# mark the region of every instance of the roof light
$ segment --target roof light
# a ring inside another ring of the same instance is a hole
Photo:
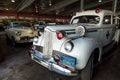
[[[15,0],[11,0],[11,2],[15,2]]]
[[[102,2],[102,0],[97,1],[100,2]]]
[[[95,12],[98,13],[100,12],[100,9],[98,8],[96,8]]]

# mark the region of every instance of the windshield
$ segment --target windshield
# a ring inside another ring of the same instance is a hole
[[[72,21],[71,25],[72,24],[82,23],[93,24],[98,24],[100,20],[100,17],[98,16],[89,15],[85,15],[83,16],[75,17]]]
[[[24,22],[15,22],[14,24],[13,22],[13,27],[31,27],[31,24],[29,23],[24,23],[26,22],[22,23]]]

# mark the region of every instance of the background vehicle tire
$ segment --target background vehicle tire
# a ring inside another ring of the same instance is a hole
[[[79,75],[78,75],[71,80],[92,80],[93,74],[94,62],[93,64],[94,58],[94,54],[92,54],[91,57],[90,57],[88,62],[85,68],[81,71],[80,71]]]
[[[7,35],[6,36],[6,42],[8,46],[11,42],[11,41]]]
[[[16,47],[17,45],[16,41],[15,40],[13,36],[11,42],[12,46]]]

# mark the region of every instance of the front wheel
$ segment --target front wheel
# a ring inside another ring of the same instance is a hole
[[[8,46],[11,42],[8,36],[6,34],[6,42]]]
[[[17,45],[17,44],[14,38],[12,38],[11,42],[12,46],[16,47]]]
[[[88,62],[85,68],[81,71],[80,72],[77,76],[72,79],[73,80],[92,80],[93,75],[93,71],[94,63],[93,64],[94,58],[94,54],[92,54],[88,61]]]

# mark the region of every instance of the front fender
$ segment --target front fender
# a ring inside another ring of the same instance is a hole
[[[101,49],[99,50],[101,51],[102,49],[98,41],[92,38],[86,38],[82,37],[84,38],[80,38],[76,39],[70,41],[73,42],[74,46],[73,50],[70,52],[69,53],[65,51],[64,46],[64,44],[68,41],[64,42],[63,46],[62,44],[61,52],[62,52],[66,54],[76,58],[77,59],[76,68],[80,70],[81,69],[83,69],[86,65],[90,56],[91,56],[92,52],[97,48]],[[99,53],[101,54],[101,52]]]
[[[15,36],[15,31],[14,31],[11,29],[6,29],[5,31],[7,35],[10,39],[13,39],[11,38]]]

